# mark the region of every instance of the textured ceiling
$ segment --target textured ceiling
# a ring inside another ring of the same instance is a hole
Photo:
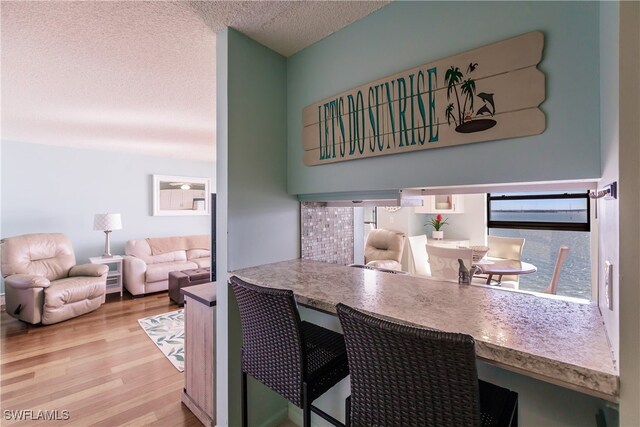
[[[256,1],[244,2],[196,1],[176,4],[191,7],[215,33],[226,26],[234,28],[285,56],[289,56],[359,19],[386,5],[388,1]]]
[[[227,26],[235,28],[286,56],[290,55],[380,8],[388,2],[142,2],[13,2],[1,1],[1,140],[28,142],[207,160],[213,160],[215,155],[215,33]]]

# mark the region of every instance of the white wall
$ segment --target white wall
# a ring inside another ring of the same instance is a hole
[[[8,141],[1,141],[2,157],[1,193],[2,207],[2,237],[41,232],[64,232],[71,240],[78,263],[86,263],[90,256],[101,255],[104,251],[105,236],[103,232],[93,230],[93,218],[96,213],[118,212],[122,215],[123,229],[111,232],[111,251],[115,254],[123,254],[126,241],[130,239],[195,234],[208,234],[210,230],[210,216],[152,216],[152,174],[204,177],[211,179],[211,191],[216,192],[215,165],[212,161],[198,161],[139,155]]]
[[[640,426],[640,322],[640,281],[638,273],[638,260],[640,256],[640,228],[638,221],[640,214],[640,151],[639,147],[640,131],[638,122],[640,91],[638,76],[640,72],[640,5],[636,2],[602,2],[600,6],[600,64],[601,156],[602,178],[599,183],[600,187],[618,180],[619,188],[618,200],[603,201],[599,203],[599,235],[598,280],[599,303],[620,373],[620,426]],[[607,259],[613,263],[613,307],[609,310],[604,299],[604,263]]]
[[[444,217],[448,219],[448,224],[443,227],[444,233],[446,239],[466,239],[470,241],[470,245],[486,245],[487,228],[486,225],[486,194],[467,194],[462,196],[464,200],[464,210],[462,213],[450,214],[443,214]],[[431,214],[418,214],[422,223],[426,223],[435,215]],[[425,228],[429,237],[433,229],[430,225]]]
[[[600,126],[602,178],[599,183],[599,187],[603,187],[619,179],[619,53],[617,47],[619,43],[619,4],[615,2],[602,2],[600,6],[600,29],[601,37],[600,54],[601,58],[600,69]],[[599,200],[597,204],[598,224],[598,256],[594,258],[597,265],[598,289],[598,301],[613,349],[616,360],[618,360],[619,340],[619,237],[619,200]],[[611,310],[607,307],[605,296],[604,262],[609,260],[613,265],[613,306]]]

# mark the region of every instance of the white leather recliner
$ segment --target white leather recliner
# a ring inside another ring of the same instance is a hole
[[[54,324],[98,309],[105,299],[106,280],[109,269],[107,265],[89,264],[77,265],[71,243],[63,233],[43,233],[17,236],[3,239],[1,243],[1,267],[5,286],[6,310],[9,315],[26,322],[34,324]]]
[[[365,246],[365,264],[368,266],[399,271],[402,270],[402,266],[401,261],[404,248],[405,234],[400,232],[384,229],[375,229],[369,232]]]

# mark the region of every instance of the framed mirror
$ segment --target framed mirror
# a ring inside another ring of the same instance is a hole
[[[153,216],[164,216],[209,215],[210,211],[209,201],[210,197],[209,178],[160,175],[153,175]]]

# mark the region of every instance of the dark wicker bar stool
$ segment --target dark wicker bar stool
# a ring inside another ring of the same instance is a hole
[[[471,336],[423,329],[397,324],[368,315],[340,303],[337,310],[344,332],[350,369],[351,395],[347,402],[347,425],[360,426],[430,426],[436,427],[491,426],[517,426],[517,393],[477,379],[475,343]]]
[[[341,334],[301,320],[292,291],[267,288],[245,282],[235,276],[230,279],[239,307],[242,326],[243,343],[242,350],[242,424],[246,427],[248,423],[247,414],[247,373],[278,393],[303,410],[304,427],[311,427],[311,411],[337,426],[345,426],[328,414],[313,406],[312,402],[348,375],[348,367],[344,339]]]

